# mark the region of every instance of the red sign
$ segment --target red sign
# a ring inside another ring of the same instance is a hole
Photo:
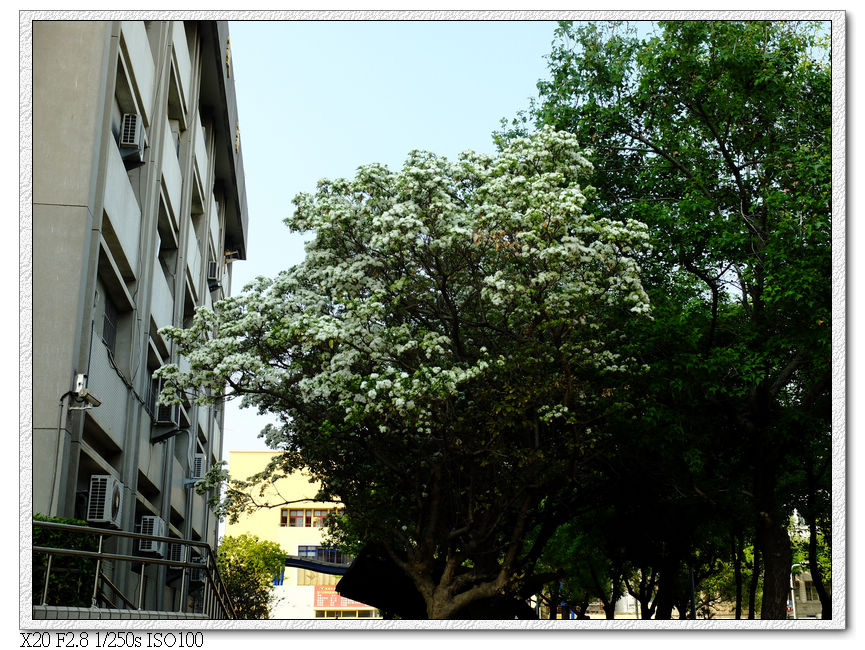
[[[335,591],[335,585],[316,585],[314,588],[314,607],[326,609],[339,608],[369,608],[365,604],[343,597]]]

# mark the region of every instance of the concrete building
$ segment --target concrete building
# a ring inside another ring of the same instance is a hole
[[[157,406],[154,399],[160,387],[151,375],[165,362],[185,363],[158,329],[188,324],[197,306],[209,306],[230,290],[232,262],[245,259],[248,219],[228,27],[223,21],[33,21],[32,25],[33,143],[32,227],[33,348],[32,387],[33,513],[89,520],[90,525],[208,542],[215,549],[218,523],[190,483],[222,456],[223,415],[220,408]],[[145,607],[170,608],[177,591],[165,582],[166,567],[146,578]],[[136,591],[142,574],[117,566],[113,579],[121,590]],[[137,541],[121,540],[117,551],[137,553]]]
[[[272,504],[272,508],[261,508],[240,518],[238,523],[226,523],[225,535],[253,534],[261,539],[276,542],[291,557],[348,565],[351,559],[324,544],[324,523],[329,513],[341,507],[338,503],[319,501],[315,499],[320,486],[301,472],[280,479],[271,485],[262,497],[255,496],[257,501]],[[271,619],[379,618],[377,609],[339,595],[334,588],[341,577],[306,568],[287,566],[284,573],[275,579],[274,603],[271,609]],[[229,472],[232,477],[243,480],[263,470],[276,453],[268,451],[229,451]]]
[[[788,615],[791,619],[795,613],[795,618],[802,619],[817,619],[822,618],[822,606],[816,589],[814,586],[811,573],[804,569],[800,574],[793,576],[792,588],[792,592],[795,598],[795,609],[792,601],[788,606]],[[831,594],[831,585],[827,585],[827,592]]]

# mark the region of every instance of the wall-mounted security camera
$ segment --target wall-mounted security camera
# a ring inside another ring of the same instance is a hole
[[[84,401],[92,407],[97,407],[101,405],[101,400],[86,387],[87,376],[84,374],[78,374],[76,377],[75,390],[73,391],[76,401],[80,402]]]
[[[79,400],[83,400],[93,407],[97,407],[101,405],[101,400],[97,397],[87,388],[83,388],[78,392],[77,397]]]

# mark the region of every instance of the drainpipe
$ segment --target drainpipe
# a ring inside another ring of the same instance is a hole
[[[48,516],[58,516],[58,510],[62,480],[61,479],[61,469],[64,457],[64,432],[68,411],[65,407],[67,398],[75,393],[73,391],[69,391],[60,397],[59,404],[60,413],[58,418],[57,441],[57,448],[53,486]]]

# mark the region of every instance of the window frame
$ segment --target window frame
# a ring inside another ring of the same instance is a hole
[[[305,509],[289,509],[288,527],[304,527]]]

